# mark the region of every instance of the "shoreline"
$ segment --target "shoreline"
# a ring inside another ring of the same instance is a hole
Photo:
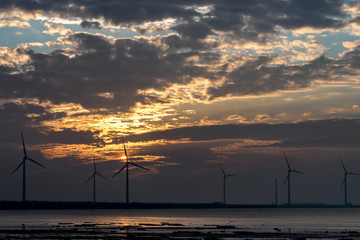
[[[127,203],[111,202],[100,202],[96,203],[90,202],[70,202],[66,201],[62,202],[42,201],[28,201],[25,203],[17,201],[0,201],[0,210],[9,210],[40,209],[110,209],[206,209],[229,208],[250,208],[265,208],[263,209],[272,208],[278,209],[285,208],[337,208],[341,209],[346,208],[360,208],[360,205],[349,205],[323,204],[290,204],[292,205],[284,204],[280,205],[270,204],[233,204],[211,203],[145,203],[137,202],[126,204]]]
[[[254,231],[250,229],[239,228],[229,225],[208,225],[200,227],[186,227],[180,224],[163,223],[159,224],[144,224],[140,223],[135,225],[107,224],[98,224],[89,222],[84,224],[58,223],[57,225],[32,227],[23,226],[23,229],[6,229],[0,228],[0,237],[3,239],[90,239],[190,239],[258,239],[282,239],[286,238],[295,239],[347,239],[360,238],[360,233],[356,231],[310,231],[305,230],[294,232],[287,232],[277,228],[269,231]]]

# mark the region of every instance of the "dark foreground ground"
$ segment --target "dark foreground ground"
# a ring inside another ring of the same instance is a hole
[[[75,225],[71,223],[59,223],[58,225],[43,227],[44,228],[20,229],[0,229],[0,239],[110,239],[141,239],[210,239],[286,239],[360,239],[360,232],[309,232],[305,231],[295,233],[283,232],[279,229],[275,229],[265,232],[257,232],[249,231],[231,226],[223,226],[215,225],[193,228],[189,227],[185,227],[179,224],[163,223],[158,225],[140,224],[133,226],[124,226],[108,224],[104,225],[88,223],[88,224]]]

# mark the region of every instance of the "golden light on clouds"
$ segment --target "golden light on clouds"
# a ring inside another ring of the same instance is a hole
[[[119,159],[123,156],[119,150],[119,140],[128,136],[185,127],[236,124],[265,124],[290,123],[315,119],[358,116],[358,100],[356,91],[359,86],[358,68],[352,57],[360,43],[354,36],[359,36],[359,24],[356,20],[360,13],[358,4],[341,4],[336,8],[338,16],[316,11],[322,20],[330,20],[313,24],[295,19],[299,25],[294,25],[294,20],[283,11],[281,17],[265,23],[255,15],[239,13],[239,22],[227,22],[218,11],[226,11],[215,4],[181,5],[180,9],[188,14],[193,21],[188,21],[176,15],[168,14],[146,19],[146,14],[133,14],[145,18],[138,21],[114,18],[111,12],[106,15],[91,13],[93,8],[85,3],[79,4],[75,1],[64,8],[52,9],[28,9],[24,6],[15,7],[16,3],[0,13],[0,28],[16,28],[12,36],[18,42],[11,47],[7,45],[0,47],[0,65],[10,69],[9,79],[20,73],[28,73],[18,79],[23,85],[5,91],[15,93],[3,100],[5,104],[11,102],[23,106],[28,104],[42,107],[45,113],[27,112],[23,114],[27,118],[26,127],[33,127],[43,134],[68,130],[75,132],[89,132],[98,142],[91,144],[64,144],[42,145],[42,151],[48,158],[55,157],[52,151],[62,157],[76,156],[86,158]],[[127,143],[136,156],[138,149],[155,144],[171,144],[164,139],[153,142]],[[75,87],[84,86],[84,95],[72,97],[72,80]],[[124,94],[129,102],[124,106],[117,100]],[[39,87],[52,90],[48,95],[37,92]],[[28,36],[28,30],[39,34],[39,40]],[[223,28],[213,23],[224,19]],[[162,68],[166,63],[171,70]],[[26,88],[22,95],[15,94]],[[75,75],[69,80],[67,73]]]

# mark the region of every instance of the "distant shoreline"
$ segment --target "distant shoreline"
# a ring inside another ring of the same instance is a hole
[[[116,202],[100,202],[96,203],[90,202],[70,202],[66,201],[62,202],[44,201],[28,201],[24,204],[23,202],[17,201],[0,201],[0,210],[10,210],[33,209],[197,209],[236,208],[257,208],[272,209],[293,208],[360,208],[360,205],[351,205],[343,206],[345,205],[325,204],[314,204],[310,203],[302,204],[301,203],[288,205],[289,204],[274,205],[276,204],[233,204],[211,203],[150,203],[134,202],[129,204]]]

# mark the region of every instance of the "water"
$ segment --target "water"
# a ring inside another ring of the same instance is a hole
[[[284,231],[326,231],[360,231],[360,209],[144,209],[146,210],[132,209],[125,210],[119,209],[107,209],[105,210],[100,209],[96,210],[0,210],[0,229],[18,229],[26,227],[29,228],[38,228],[56,226],[70,224],[80,224],[92,223],[125,226],[135,226],[141,224],[155,224],[160,225],[165,223],[174,224],[181,224],[187,227],[202,227],[210,225],[233,226],[239,229],[258,231],[266,231],[278,228]]]

